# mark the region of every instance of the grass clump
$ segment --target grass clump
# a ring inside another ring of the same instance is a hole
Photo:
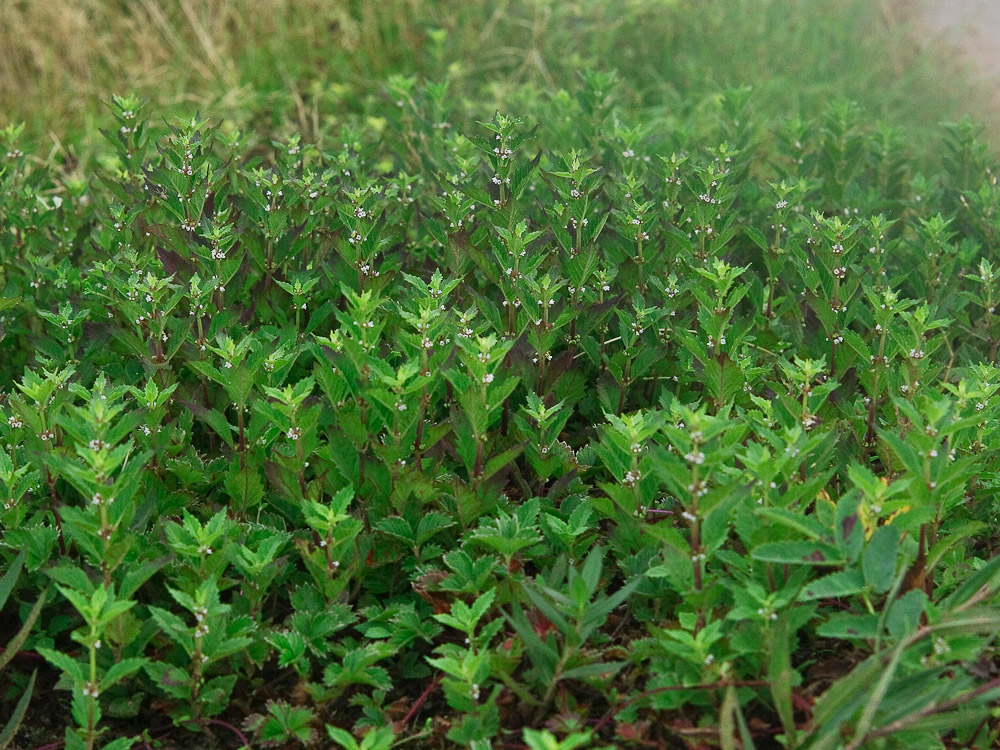
[[[360,25],[336,119],[289,116],[276,96],[273,131],[257,119],[166,118],[137,96],[116,97],[86,171],[31,154],[21,125],[0,132],[0,561],[0,607],[22,621],[0,632],[7,721],[0,748],[44,719],[69,750],[198,743],[222,747],[448,747],[989,748],[997,742],[995,648],[1000,560],[995,554],[999,322],[996,310],[996,165],[968,119],[925,135],[902,109],[875,124],[849,99],[786,101],[779,88],[721,84],[696,66],[656,83],[649,50],[624,63],[622,75],[597,68],[574,75],[549,45],[574,29],[530,37],[538,52],[499,85],[485,70],[464,74],[457,49],[473,50],[469,39],[430,35],[439,50],[382,52],[370,39],[405,38],[412,25],[385,3]],[[625,28],[602,4],[510,6],[549,20],[567,12],[608,26],[610,43],[587,36],[579,60],[605,59]],[[624,5],[623,19],[720,19],[737,6]],[[440,79],[391,73],[414,62],[454,62]],[[483,17],[486,39],[518,14]],[[678,37],[673,64],[698,59]],[[434,11],[415,2],[404,9],[425,23]],[[388,76],[363,94],[360,81]],[[493,110],[494,96],[517,110]]]

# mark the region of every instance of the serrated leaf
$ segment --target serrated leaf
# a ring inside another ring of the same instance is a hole
[[[84,683],[84,675],[82,665],[69,656],[56,650],[42,647],[37,647],[36,651],[51,664],[73,678],[75,683],[80,684]]]
[[[101,687],[102,691],[112,686],[123,679],[132,675],[140,670],[149,660],[143,657],[137,658],[126,658],[113,664],[107,671],[101,681]]]

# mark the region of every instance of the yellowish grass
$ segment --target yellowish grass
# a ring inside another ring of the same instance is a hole
[[[926,127],[941,119],[955,119],[961,88],[940,74],[924,52],[916,49],[883,0],[882,13],[866,0],[0,0],[0,124],[24,120],[33,139],[75,145],[85,153],[97,138],[96,123],[106,121],[103,106],[112,93],[135,92],[153,101],[157,116],[180,111],[229,118],[265,134],[286,124],[313,136],[341,104],[358,110],[391,73],[452,79],[454,95],[503,100],[528,81],[547,91],[569,85],[580,67],[618,68],[646,105],[655,106],[665,92],[699,97],[728,85],[753,85],[761,106],[785,113],[807,101],[806,116],[834,96],[857,99],[873,116]]]
[[[30,126],[63,133],[82,124],[83,119],[114,92],[133,90],[155,98],[158,105],[227,95],[246,83],[258,83],[254,60],[291,64],[332,47],[351,52],[362,43],[359,23],[352,18],[350,3],[334,0],[133,0],[2,0],[0,10],[0,117],[28,119]]]

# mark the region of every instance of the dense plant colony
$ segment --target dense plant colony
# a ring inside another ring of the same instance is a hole
[[[450,126],[448,85],[392,79],[382,119],[351,120],[317,146],[296,136],[247,150],[239,135],[195,118],[156,132],[138,99],[114,98],[110,155],[86,183],[20,151],[17,127],[6,128],[0,153],[0,529],[4,709],[13,723],[66,703],[66,749],[196,741],[224,746],[459,747],[898,748],[992,747],[998,736],[996,499],[1000,409],[997,179],[968,122],[940,132],[941,173],[912,174],[904,132],[863,122],[852,104],[832,103],[821,121],[756,117],[748,90],[730,89],[691,111],[640,119],[619,106],[615,76],[589,72],[575,90],[523,97],[519,120],[497,113],[462,135]]]

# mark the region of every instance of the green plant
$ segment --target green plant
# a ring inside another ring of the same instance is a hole
[[[777,740],[790,748],[988,745],[995,740],[997,579],[991,532],[998,515],[996,328],[992,292],[996,190],[966,127],[939,136],[952,161],[928,179],[905,174],[913,139],[868,123],[850,103],[831,102],[820,118],[790,119],[755,110],[753,93],[736,86],[669,115],[637,110],[622,76],[590,71],[563,92],[514,91],[522,118],[493,111],[462,135],[445,123],[456,96],[449,83],[392,78],[385,102],[310,139],[304,133],[243,144],[227,126],[196,115],[154,129],[139,98],[114,97],[108,149],[91,185],[79,185],[50,162],[14,154],[19,128],[3,131],[10,153],[0,170],[0,212],[10,220],[1,245],[0,474],[0,604],[21,609],[6,652],[44,658],[37,675],[3,672],[13,691],[44,679],[53,705],[69,691],[68,747],[123,747],[149,736],[149,716],[177,732],[234,734],[242,744],[312,744],[325,734],[342,747],[380,748],[407,742],[486,749],[523,738],[532,748],[702,743],[729,749]],[[14,719],[36,709],[11,700]]]

